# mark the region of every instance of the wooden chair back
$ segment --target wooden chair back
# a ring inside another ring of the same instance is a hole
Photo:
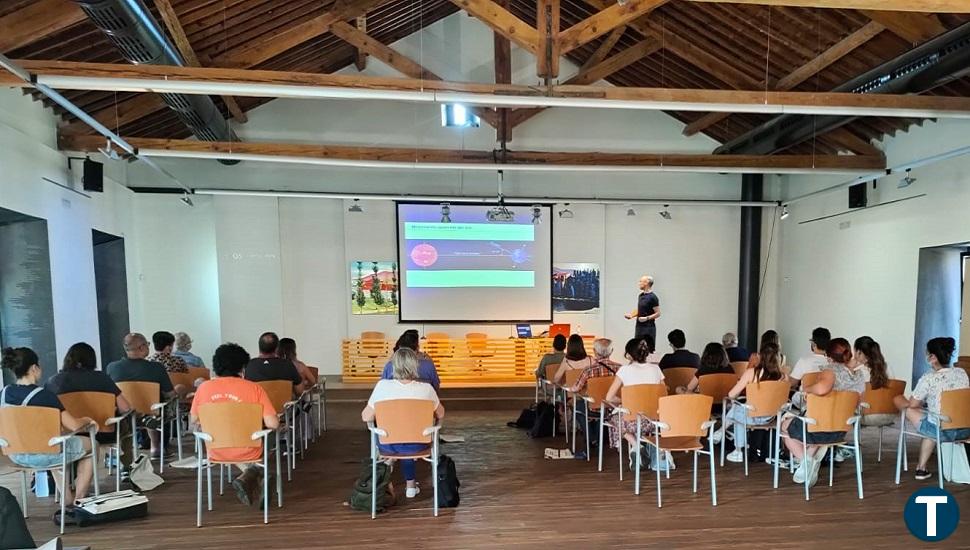
[[[821,375],[820,372],[805,373],[801,379],[801,389],[812,385],[816,383]]]
[[[599,411],[600,407],[615,379],[615,376],[592,377],[587,380],[586,391],[586,395],[594,400],[592,403],[588,403],[588,409],[591,411]]]
[[[692,367],[674,367],[663,370],[664,382],[667,388],[668,394],[673,395],[677,387],[683,386],[687,386],[693,378],[697,370]]]
[[[234,448],[253,448],[262,446],[262,440],[253,440],[251,435],[263,428],[262,410],[261,405],[254,403],[219,402],[202,404],[199,408],[199,419],[202,431],[212,436],[212,442],[206,442],[207,448],[211,449]]]
[[[749,363],[748,361],[734,361],[736,362],[731,362],[731,366],[734,370],[736,376],[740,379],[744,372],[748,369]]]
[[[578,380],[581,374],[585,369],[570,369],[565,372],[563,385],[568,388],[573,386]]]
[[[386,336],[384,332],[376,331],[361,331],[361,340],[385,340]]]
[[[30,406],[22,407],[18,406],[0,407],[0,438],[4,439],[8,445],[2,448],[3,455],[26,453],[35,453],[48,454],[61,452],[59,446],[52,447],[48,445],[50,439],[61,435],[60,411],[54,408]]]
[[[426,340],[446,340],[444,341],[450,340],[450,336],[446,333],[440,332],[430,332],[426,334]]]
[[[714,403],[720,404],[737,382],[738,378],[733,374],[723,373],[705,375],[698,378],[699,394],[712,397]]]
[[[561,363],[552,363],[545,366],[544,378],[547,380],[552,381],[559,368],[561,367]]]
[[[478,352],[478,353],[487,351],[487,342],[488,336],[484,333],[476,333],[468,333],[465,335],[467,346],[470,352],[474,353]]]
[[[59,400],[68,412],[76,418],[89,417],[97,423],[100,432],[114,432],[114,426],[107,425],[107,420],[115,415],[116,407],[116,397],[112,394],[104,392],[83,391],[85,392],[71,392],[58,395]]]
[[[209,369],[204,367],[188,367],[189,374],[193,383],[196,379],[201,378],[205,380],[211,380],[211,373]]]
[[[270,380],[257,382],[267,394],[277,413],[280,414],[283,412],[285,404],[293,398],[293,386],[291,381],[287,380]]]
[[[906,385],[904,380],[891,379],[886,386],[874,390],[869,382],[866,387],[862,400],[869,405],[869,408],[861,410],[863,415],[882,414],[891,414],[898,415],[899,411],[893,401],[896,396],[903,395]]]
[[[817,424],[807,424],[807,431],[811,433],[818,432],[845,432],[849,430],[848,420],[854,415],[859,399],[859,394],[852,391],[833,391],[824,396],[820,396],[812,394],[808,395],[806,416],[815,420]]]
[[[155,404],[159,402],[160,392],[159,384],[155,382],[136,382],[130,381],[116,383],[125,398],[136,412],[143,415],[153,415],[157,413],[150,408]]]
[[[713,400],[710,396],[695,394],[686,394],[660,397],[658,408],[659,420],[667,424],[669,429],[662,430],[660,435],[664,437],[701,437],[706,435],[701,427],[704,422],[710,419]]]
[[[659,403],[659,399],[667,395],[667,387],[663,384],[640,384],[636,385],[623,386],[621,398],[622,407],[630,411],[630,415],[626,416],[625,420],[630,421],[636,421],[636,414],[642,414],[647,417],[653,419],[657,419]]]
[[[168,375],[174,387],[175,386],[181,385],[187,388],[193,388],[195,378],[189,372],[183,373],[173,372],[169,372]]]
[[[394,399],[375,403],[375,425],[384,430],[388,435],[379,437],[380,444],[408,443],[432,443],[432,436],[423,434],[425,429],[434,425],[434,402],[429,400],[413,399]]]
[[[765,381],[753,382],[747,385],[745,391],[747,404],[753,408],[748,411],[748,417],[768,417],[777,415],[779,410],[789,399],[790,383],[786,380],[778,380],[776,381]]]
[[[965,389],[950,390],[942,392],[941,397],[941,414],[948,416],[950,421],[944,422],[940,425],[940,429],[970,428],[970,388],[963,388]]]

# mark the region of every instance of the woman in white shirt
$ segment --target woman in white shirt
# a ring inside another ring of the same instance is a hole
[[[375,421],[375,404],[382,401],[404,399],[414,399],[431,401],[434,405],[434,414],[437,419],[443,418],[445,411],[433,387],[425,382],[418,381],[419,356],[416,351],[406,348],[401,348],[393,354],[391,359],[393,370],[393,380],[379,380],[361,414],[363,422]],[[406,483],[406,498],[413,498],[420,492],[416,482],[416,467],[414,459],[401,459],[401,465]],[[382,454],[410,454],[426,451],[430,446],[425,443],[399,443],[386,445],[378,444]]]
[[[962,368],[949,366],[955,347],[955,339],[947,337],[937,337],[928,341],[926,347],[926,359],[933,370],[921,376],[909,399],[898,395],[894,401],[898,408],[905,411],[907,419],[922,434],[926,436],[921,442],[918,463],[914,479],[921,480],[929,479],[932,475],[926,468],[935,447],[938,419],[931,415],[927,415],[921,410],[924,405],[932,413],[940,414],[941,394],[945,391],[970,387],[970,381],[966,372]],[[970,428],[940,429],[940,441],[959,441],[970,438]]]
[[[644,384],[663,384],[664,376],[658,365],[647,362],[650,355],[653,351],[651,343],[646,339],[640,339],[634,338],[627,342],[625,349],[625,357],[629,360],[629,364],[620,367],[616,373],[614,381],[607,393],[606,401],[615,404],[619,404],[621,400],[617,395],[623,386],[630,386]],[[632,448],[636,448],[636,421],[626,421],[620,418],[620,430],[610,429],[611,447],[619,448],[621,432]],[[641,427],[642,437],[651,434],[649,423],[642,423]]]

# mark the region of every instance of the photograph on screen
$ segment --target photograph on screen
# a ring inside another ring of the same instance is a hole
[[[537,221],[530,205],[509,205],[506,215],[495,216],[496,205],[434,204],[398,203],[398,253],[400,268],[400,320],[405,321],[488,321],[505,322],[550,320],[552,307],[551,288],[551,207],[540,207]]]
[[[600,268],[598,264],[588,263],[564,263],[553,266],[552,279],[552,286],[553,308],[555,312],[582,313],[586,314],[597,313],[600,306]]]
[[[351,313],[355,315],[396,315],[398,311],[398,275],[397,262],[391,261],[359,260],[350,262],[351,304]]]

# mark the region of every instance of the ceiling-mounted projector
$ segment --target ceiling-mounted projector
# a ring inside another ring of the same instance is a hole
[[[486,212],[486,217],[489,222],[514,222],[514,213],[502,204]]]

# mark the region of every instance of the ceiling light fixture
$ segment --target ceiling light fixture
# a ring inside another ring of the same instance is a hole
[[[441,203],[441,223],[451,223],[450,212],[450,203],[444,202],[446,203]]]
[[[788,205],[783,205],[782,210],[780,216],[780,220],[785,220],[790,214],[788,207]]]
[[[121,160],[122,158],[118,151],[113,149],[113,143],[111,139],[107,139],[106,146],[102,148],[98,148],[98,151],[102,153],[106,157],[111,160]]]
[[[532,224],[542,224],[541,215],[542,211],[541,210],[541,205],[537,204],[533,204],[531,208],[532,208]]]
[[[905,172],[905,176],[900,180],[897,186],[898,189],[902,189],[908,187],[917,181],[917,179],[911,175],[911,169],[907,169]]]
[[[186,192],[180,199],[181,202],[190,207],[194,207],[194,204],[189,195]]]
[[[569,208],[569,203],[565,203],[563,209],[558,212],[558,216],[562,219],[572,219],[574,216],[573,212]]]
[[[672,217],[668,209],[669,205],[665,204],[663,210],[657,213],[666,220],[672,220]]]
[[[355,213],[361,213],[364,211],[363,210],[359,203],[359,199],[355,198],[353,204],[348,208],[348,212]]]

